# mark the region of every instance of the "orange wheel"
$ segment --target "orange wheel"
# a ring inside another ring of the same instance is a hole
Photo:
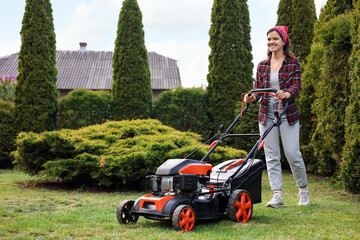
[[[249,221],[252,215],[253,206],[251,198],[249,194],[246,190],[235,190],[231,195],[228,202],[227,211],[228,217],[234,221],[236,221],[242,223]]]
[[[175,210],[172,217],[172,223],[174,227],[176,230],[189,231],[194,227],[195,223],[195,216],[194,211],[192,207],[188,205],[179,205]]]
[[[139,216],[137,215],[132,214],[131,212],[133,209],[134,203],[135,202],[130,200],[126,200],[122,202],[121,202],[119,206],[118,205],[117,214],[116,212],[118,222],[122,224],[127,224],[131,222],[133,223],[137,222]]]

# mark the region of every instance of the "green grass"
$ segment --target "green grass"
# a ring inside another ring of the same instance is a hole
[[[263,203],[254,205],[253,218],[247,223],[241,224],[230,221],[226,218],[214,221],[198,221],[193,231],[185,233],[175,231],[170,222],[153,221],[140,217],[136,224],[120,225],[116,218],[116,209],[120,202],[126,199],[136,199],[145,193],[95,192],[88,192],[72,190],[54,190],[36,187],[36,179],[17,171],[3,170],[0,176],[0,239],[138,239],[278,239],[360,239],[360,196],[347,193],[341,190],[322,178],[314,176],[309,176],[309,184],[312,206],[308,207],[298,207],[297,189],[291,174],[284,174],[284,191],[283,195],[286,207],[275,209],[265,207],[265,203],[272,198],[266,173],[263,176]]]

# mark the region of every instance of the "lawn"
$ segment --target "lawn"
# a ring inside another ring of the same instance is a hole
[[[0,174],[0,239],[138,239],[278,239],[360,239],[360,196],[347,193],[322,178],[309,175],[309,185],[312,205],[308,207],[298,207],[297,189],[291,174],[284,173],[284,191],[283,195],[286,207],[275,209],[265,207],[265,203],[272,198],[266,173],[263,174],[263,202],[255,205],[252,218],[248,223],[242,224],[236,223],[225,218],[214,221],[198,221],[193,231],[184,233],[175,231],[170,222],[162,222],[150,220],[140,217],[136,224],[126,225],[120,225],[116,218],[116,209],[120,202],[126,199],[135,199],[144,194],[135,192],[113,192],[85,191],[81,189],[69,189],[39,186],[35,178],[16,171],[8,170],[3,170]]]

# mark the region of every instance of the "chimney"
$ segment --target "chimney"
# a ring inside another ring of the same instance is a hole
[[[86,51],[86,49],[87,43],[85,42],[81,42],[79,43],[80,45],[80,51]]]

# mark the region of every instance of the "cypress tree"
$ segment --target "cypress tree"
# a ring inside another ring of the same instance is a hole
[[[320,24],[321,24],[330,20],[341,14],[345,13],[352,10],[353,8],[353,0],[327,0],[327,2],[325,6],[321,9],[320,18],[319,16]]]
[[[292,9],[292,15],[293,21],[291,33],[290,37],[292,42],[292,52],[299,58],[302,63],[306,63],[306,57],[309,55],[312,42],[314,35],[314,24],[317,18],[316,15],[316,10],[314,0],[293,0]]]
[[[292,39],[291,37],[293,21],[292,12],[293,14],[292,8],[292,4],[293,0],[280,0],[279,3],[277,13],[277,21],[276,25],[279,26],[286,26],[290,29],[288,29],[288,34],[291,40]]]
[[[116,42],[113,58],[113,86],[112,90],[114,98],[114,116],[116,120],[133,119],[147,118],[150,117],[152,105],[152,94],[150,73],[147,52],[144,41],[144,35],[142,19],[142,14],[136,0],[124,0],[119,17]]]
[[[22,43],[19,55],[19,62],[18,66],[19,74],[17,77],[17,84],[15,90],[15,108],[14,112],[15,120],[15,124],[18,131],[28,131],[39,132],[47,130],[52,130],[56,128],[57,103],[58,91],[56,85],[57,78],[56,59],[56,44],[51,4],[49,0],[27,0],[20,34]]]
[[[322,44],[314,43],[311,47],[311,54],[309,54],[307,58],[307,62],[304,67],[305,70],[302,76],[302,90],[298,101],[300,112],[300,122],[301,126],[300,137],[300,142],[301,150],[308,172],[317,173],[318,163],[313,153],[314,152],[310,144],[311,139],[316,127],[316,114],[312,110],[312,105],[316,99],[315,94],[315,90],[318,83],[318,79],[321,79],[323,74],[322,69],[324,62],[324,57],[325,48]]]
[[[360,82],[360,36],[359,38],[360,30],[360,1],[354,2],[355,9],[352,15],[352,26],[351,33],[353,46],[352,55],[350,59],[351,73],[350,72],[351,86],[351,95],[349,104],[346,108],[345,123],[345,144],[343,150],[343,158],[341,166],[341,177],[345,187],[349,191],[356,193],[360,193],[360,162],[359,158],[360,154]]]
[[[249,12],[246,0],[236,0],[232,1],[220,0],[214,0],[211,17],[211,27],[209,32],[210,38],[209,44],[211,51],[209,58],[209,72],[207,77],[208,83],[207,89],[209,94],[210,107],[214,124],[214,131],[223,122],[227,127],[234,118],[237,103],[241,100],[241,93],[246,92],[251,89],[253,79],[251,78],[253,68],[252,61],[250,37]]]
[[[316,20],[316,12],[314,0],[281,0],[279,3],[278,12],[277,10],[278,16],[277,25],[282,25],[290,27],[288,33],[291,40],[291,49],[294,54],[300,59],[301,63],[305,63],[307,55],[309,54],[314,34],[314,24]]]
[[[319,34],[320,43],[324,46],[325,52],[324,52],[321,78],[318,78],[318,84],[316,85],[315,94],[316,100],[314,101],[313,110],[317,118],[317,125],[311,141],[315,156],[319,164],[318,171],[322,174],[331,176],[337,173],[341,159],[342,149],[345,143],[344,132],[344,126],[345,108],[348,104],[350,92],[349,75],[350,68],[348,62],[352,48],[350,32],[350,14],[342,14],[324,24],[318,32]]]
[[[331,175],[336,171],[339,160],[334,159],[339,156],[339,151],[332,157],[331,145],[325,148],[322,141],[328,141],[321,136],[322,133],[326,132],[322,118],[325,116],[324,112],[327,107],[324,102],[324,97],[326,98],[331,95],[333,98],[337,88],[329,88],[327,82],[329,78],[341,81],[346,81],[348,74],[346,71],[349,70],[346,56],[350,55],[348,47],[348,52],[339,53],[344,59],[345,63],[342,67],[337,64],[337,68],[331,65],[331,61],[337,62],[335,55],[331,58],[331,54],[335,54],[331,48],[335,46],[329,41],[325,41],[324,35],[331,36],[330,34],[325,34],[324,26],[332,19],[343,13],[352,9],[352,5],[347,1],[328,0],[326,5],[321,10],[319,20],[314,23],[314,38],[310,53],[307,58],[308,63],[305,64],[302,81],[303,89],[299,101],[301,130],[300,133],[300,141],[303,155],[309,172],[317,173],[319,172],[327,175]],[[329,76],[328,70],[336,72],[334,76]],[[343,106],[336,106],[343,110]],[[341,36],[335,33],[332,36]],[[335,47],[337,52],[341,49]],[[344,142],[342,135],[340,138]],[[323,88],[324,84],[327,91]],[[333,31],[337,31],[336,27]],[[343,127],[338,128],[343,130]],[[339,27],[341,32],[341,25]],[[342,115],[345,114],[338,112]],[[336,26],[336,24],[331,25]]]

